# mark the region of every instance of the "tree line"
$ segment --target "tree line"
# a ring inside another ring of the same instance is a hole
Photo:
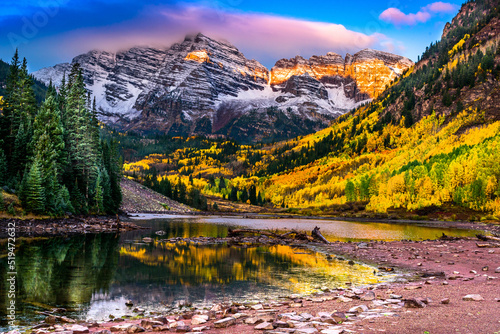
[[[11,61],[0,118],[0,185],[6,190],[16,193],[24,210],[38,214],[50,214],[59,215],[67,213],[84,214],[95,213],[100,214],[117,212],[121,203],[120,166],[116,141],[101,139],[95,99],[93,101],[85,86],[81,67],[78,63],[74,63],[69,74],[65,74],[58,90],[50,83],[44,101],[38,106],[33,89],[33,77],[28,74],[26,58],[20,61],[17,49]]]

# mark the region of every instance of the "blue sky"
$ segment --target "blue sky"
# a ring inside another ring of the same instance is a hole
[[[114,0],[2,0],[0,14],[0,58],[9,63],[16,46],[20,49],[20,54],[28,59],[31,71],[58,63],[70,61],[75,56],[93,49],[116,51],[138,45],[148,45],[156,47],[167,47],[176,42],[181,41],[186,34],[200,32],[215,38],[226,39],[240,49],[247,57],[256,59],[269,68],[280,58],[291,58],[298,54],[307,57],[332,51],[340,54],[353,53],[367,47],[404,55],[415,61],[429,43],[440,38],[444,24],[456,14],[462,1],[377,1],[359,0],[355,1],[239,0],[206,1]]]

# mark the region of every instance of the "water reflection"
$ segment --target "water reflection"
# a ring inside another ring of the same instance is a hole
[[[291,219],[287,218],[279,219],[272,218],[268,219],[255,219],[232,217],[185,217],[180,216],[174,219],[159,215],[148,215],[146,214],[133,218],[135,223],[142,224],[153,224],[160,229],[167,222],[185,223],[191,225],[194,229],[203,227],[195,227],[199,224],[213,226],[221,226],[241,227],[258,229],[287,230],[293,229],[310,232],[315,226],[319,226],[323,235],[330,241],[357,241],[380,240],[388,241],[399,240],[416,240],[437,239],[444,233],[450,236],[459,237],[473,237],[478,232],[473,230],[424,226],[413,223],[409,224],[399,223],[379,223],[357,222],[327,220],[315,219]],[[197,235],[184,230],[185,237]],[[220,237],[225,234],[219,229]],[[150,218],[156,218],[151,221]]]
[[[132,299],[136,306],[163,310],[184,299],[197,304],[209,303],[226,298],[239,300],[252,299],[262,299],[293,292],[303,293],[312,292],[318,286],[338,286],[348,282],[363,284],[376,282],[385,278],[374,274],[374,268],[360,264],[348,265],[346,261],[326,260],[325,255],[314,251],[286,246],[252,247],[247,248],[229,247],[225,244],[211,245],[198,245],[191,243],[168,243],[166,239],[179,236],[226,236],[227,226],[202,223],[195,224],[183,221],[166,222],[152,222],[152,230],[132,231],[120,235],[104,234],[24,240],[19,240],[16,256],[18,272],[17,312],[25,322],[40,318],[34,311],[55,307],[69,308],[71,316],[83,319],[106,320],[110,314],[117,316],[132,313],[125,305],[125,300]],[[6,283],[7,262],[6,254],[2,253],[0,257],[0,278]],[[6,284],[2,283],[0,292],[2,311],[6,309]],[[155,239],[150,243],[141,242],[145,236]],[[165,231],[165,235],[159,236],[154,233],[158,230]]]

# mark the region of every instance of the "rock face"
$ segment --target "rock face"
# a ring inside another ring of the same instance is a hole
[[[322,88],[329,90],[343,90],[343,95],[354,102],[358,102],[377,97],[393,79],[399,76],[407,69],[413,65],[412,61],[406,58],[389,53],[370,49],[365,49],[353,55],[347,54],[344,60],[340,55],[331,52],[324,56],[314,56],[307,60],[300,56],[290,59],[280,59],[271,70],[271,85],[275,91],[287,92],[288,81],[295,77],[307,75],[322,83]],[[331,99],[334,104],[337,99]],[[340,104],[339,109],[344,105]],[[328,94],[334,96],[336,94]]]
[[[80,62],[87,87],[96,98],[101,120],[127,130],[163,132],[173,135],[216,134],[234,136],[235,132],[254,139],[289,137],[314,131],[326,126],[333,118],[380,94],[386,85],[413,64],[409,59],[384,52],[366,49],[346,58],[331,52],[323,56],[314,56],[307,60],[299,56],[289,60],[281,59],[270,71],[256,60],[249,60],[234,46],[227,42],[214,40],[200,33],[164,49],[137,47],[115,53],[103,51],[92,51],[75,57],[72,62]],[[36,78],[46,83],[51,80],[56,86],[60,85],[64,73],[69,73],[72,64],[64,63],[32,73]],[[276,132],[277,124],[284,124],[283,129]],[[254,121],[255,117],[259,120],[258,125]]]

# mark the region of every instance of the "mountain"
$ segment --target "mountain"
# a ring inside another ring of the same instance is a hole
[[[307,60],[299,56],[292,59],[281,59],[270,71],[255,60],[248,60],[236,47],[225,41],[214,40],[200,33],[194,36],[188,36],[181,42],[164,49],[137,47],[115,53],[95,50],[75,57],[71,63],[78,62],[82,66],[87,87],[96,98],[101,120],[127,130],[135,130],[141,132],[161,132],[173,135],[216,134],[244,139],[281,139],[309,133],[327,126],[331,120],[380,94],[387,85],[413,65],[409,59],[384,52],[367,49],[345,57],[332,53],[322,56],[314,56]],[[68,72],[72,64],[64,63],[36,71],[32,75],[46,83],[51,79],[56,85],[60,84],[63,74]]]

